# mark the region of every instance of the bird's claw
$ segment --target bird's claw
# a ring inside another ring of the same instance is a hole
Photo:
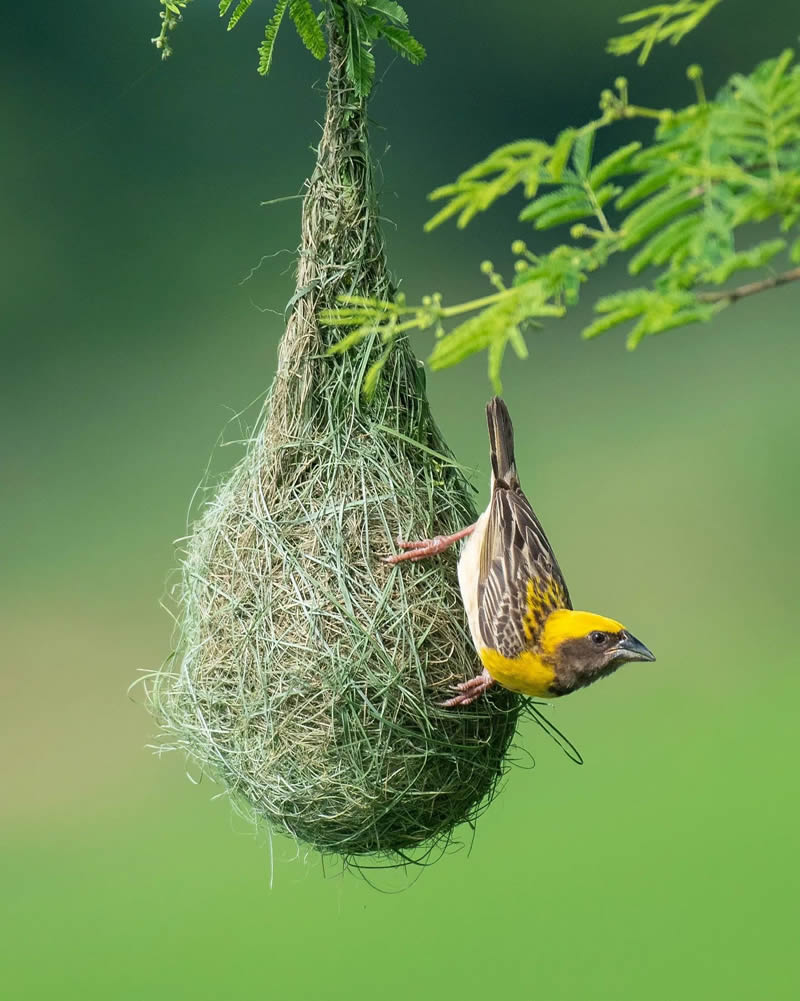
[[[408,541],[397,538],[396,544],[403,552],[381,558],[382,562],[392,565],[405,561],[417,561],[440,553],[447,547],[444,536],[437,536],[433,538],[414,541]]]
[[[488,672],[484,670],[481,674],[455,686],[458,694],[440,704],[444,707],[459,707],[468,705],[477,700],[494,682]]]
[[[452,545],[464,538],[473,532],[475,525],[470,525],[451,535],[437,535],[431,538],[415,541],[408,541],[397,538],[396,543],[404,552],[382,558],[382,562],[389,564],[395,564],[405,561],[414,561],[419,560],[442,553]]]

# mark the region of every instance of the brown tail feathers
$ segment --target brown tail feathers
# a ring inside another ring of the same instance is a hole
[[[514,451],[513,428],[507,407],[501,398],[495,396],[486,406],[489,433],[492,467],[496,485],[513,490],[519,489],[520,485],[515,464]]]

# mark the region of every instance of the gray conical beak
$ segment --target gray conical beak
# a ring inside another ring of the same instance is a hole
[[[641,661],[652,662],[656,659],[652,652],[639,640],[630,633],[625,632],[617,647],[618,652],[623,656],[626,661]]]

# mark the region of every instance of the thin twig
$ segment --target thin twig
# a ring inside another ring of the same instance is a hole
[[[707,303],[726,301],[733,303],[745,297],[771,289],[790,282],[800,280],[800,266],[776,276],[764,279],[760,281],[749,283],[727,291],[698,293],[697,300]]]

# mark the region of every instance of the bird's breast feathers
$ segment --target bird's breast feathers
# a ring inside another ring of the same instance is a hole
[[[551,691],[551,686],[556,676],[554,669],[532,650],[524,650],[514,657],[506,657],[498,651],[487,647],[481,647],[478,652],[483,664],[493,679],[509,690],[530,696],[550,698],[555,694]]]

